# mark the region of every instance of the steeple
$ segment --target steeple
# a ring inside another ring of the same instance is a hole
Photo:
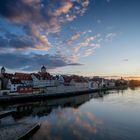
[[[6,71],[4,67],[2,67],[1,70],[1,74],[4,74]]]
[[[46,73],[46,67],[44,66],[41,67],[41,72],[44,73]]]

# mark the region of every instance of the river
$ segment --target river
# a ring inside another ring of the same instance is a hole
[[[41,125],[40,129],[29,139],[32,140],[139,140],[140,138],[140,88],[135,89],[119,90],[110,91],[103,93],[97,93],[81,95],[65,98],[56,99],[50,100],[46,100],[35,102],[31,102],[19,104],[7,105],[0,106],[0,110],[15,109],[18,111],[8,121],[23,122],[21,121],[28,122],[39,122]]]

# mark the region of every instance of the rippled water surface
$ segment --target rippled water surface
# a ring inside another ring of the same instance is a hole
[[[13,115],[14,120],[18,122],[20,121],[33,122],[40,122],[41,126],[39,130],[29,139],[34,140],[82,140],[80,139],[87,140],[140,140],[140,88],[134,90],[128,89],[129,90],[112,91],[104,93],[97,93],[82,95],[66,98],[52,100],[48,100],[23,104],[5,106],[1,106],[1,110],[3,109],[16,108],[18,112]]]

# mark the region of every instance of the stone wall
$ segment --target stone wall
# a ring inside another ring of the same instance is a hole
[[[81,88],[77,88],[74,86],[57,86],[55,87],[47,87],[46,92],[47,93],[51,94],[52,93],[61,93],[74,92],[88,90],[88,88],[86,87]]]

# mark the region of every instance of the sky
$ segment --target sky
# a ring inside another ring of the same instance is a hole
[[[63,74],[76,74],[86,76],[93,76],[97,75],[104,76],[140,77],[140,28],[139,30],[140,24],[140,0],[50,0],[0,0],[0,66],[6,67],[7,71],[12,72],[18,71],[27,72],[39,71],[41,66],[44,65],[50,73]]]

